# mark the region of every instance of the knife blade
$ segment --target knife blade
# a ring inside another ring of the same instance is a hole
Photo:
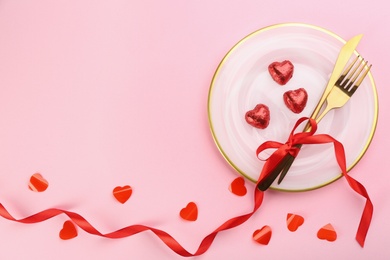
[[[355,36],[345,43],[341,49],[339,53],[332,72],[327,84],[321,97],[312,113],[310,117],[315,119],[320,111],[328,95],[335,84],[337,80],[343,71],[344,68],[347,64],[350,58],[354,52],[361,39],[363,35],[360,34]],[[269,188],[276,178],[279,176],[278,183],[279,185],[286,175],[292,164],[295,159],[291,154],[287,154],[275,169],[270,173],[268,177],[261,181],[257,186],[260,190],[264,191]],[[307,123],[303,131],[307,131],[310,129],[310,125],[311,124]],[[301,148],[301,144],[296,147]]]

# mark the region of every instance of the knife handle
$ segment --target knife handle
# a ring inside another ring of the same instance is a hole
[[[278,182],[276,183],[280,184],[286,175],[293,163],[295,159],[296,158],[288,153],[280,162],[271,172],[269,175],[258,183],[257,188],[263,191],[267,190],[272,184],[279,175],[279,177]],[[303,146],[299,144],[295,146],[299,149]]]
[[[257,184],[257,188],[262,191],[264,191],[268,189],[274,181],[284,168],[286,163],[288,162],[289,154],[287,154],[280,162],[270,173],[269,175],[262,180]]]

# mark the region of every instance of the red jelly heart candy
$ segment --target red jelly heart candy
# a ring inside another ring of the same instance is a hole
[[[63,227],[60,232],[59,234],[60,238],[64,240],[68,240],[73,238],[77,236],[77,231],[75,225],[69,220],[68,220],[64,222]]]
[[[30,180],[28,186],[30,190],[37,192],[41,192],[45,191],[48,187],[48,182],[41,174],[37,173],[34,173],[30,178]]]
[[[113,193],[114,197],[121,203],[123,204],[124,203],[129,199],[132,194],[132,188],[128,185],[121,187],[119,186],[114,188]]]
[[[247,191],[246,187],[245,186],[245,181],[243,177],[238,177],[230,184],[229,189],[232,193],[238,196],[242,196],[246,195]]]
[[[336,240],[337,238],[337,234],[335,230],[331,224],[328,224],[324,226],[318,231],[317,236],[319,239],[326,240],[331,242]]]
[[[293,232],[297,230],[304,222],[304,218],[302,216],[294,214],[288,213],[287,216],[287,226],[289,230]]]
[[[292,112],[297,113],[301,113],[305,107],[308,99],[308,95],[305,89],[303,88],[298,88],[300,89],[292,90],[288,91],[283,94],[284,103]]]
[[[254,109],[247,112],[246,111],[245,118],[246,122],[254,127],[262,129],[264,129],[269,125],[270,117],[270,112],[268,106],[267,106],[263,104],[258,104]]]
[[[272,235],[272,231],[270,227],[266,225],[260,229],[256,230],[253,234],[253,239],[258,243],[264,245],[268,245],[268,244],[270,240]]]
[[[190,221],[196,221],[197,219],[198,214],[198,210],[197,205],[193,202],[189,202],[185,208],[183,208],[180,212],[180,216],[184,219]]]
[[[293,76],[294,68],[293,64],[290,61],[286,60],[282,62],[275,62],[271,63],[268,67],[268,70],[270,74],[274,81],[281,85],[285,85],[292,77]]]

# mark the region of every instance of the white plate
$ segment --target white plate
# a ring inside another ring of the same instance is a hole
[[[345,41],[336,35],[322,28],[305,24],[290,23],[275,25],[261,29],[249,35],[235,45],[226,55],[217,69],[210,87],[208,106],[209,120],[214,139],[220,151],[232,167],[250,180],[256,182],[264,163],[256,157],[255,151],[260,144],[269,140],[285,142],[297,119],[304,116],[310,116],[324,89],[340,50]],[[331,111],[320,123],[317,133],[327,133],[343,143],[346,153],[348,171],[359,161],[367,149],[374,134],[378,115],[378,105],[376,88],[370,72],[353,97],[343,108]],[[288,191],[301,191],[314,189],[333,182],[341,176],[341,172],[336,162],[332,145],[325,144],[321,145],[304,145],[301,151],[281,185],[274,183],[270,188]],[[266,69],[271,62],[290,60],[295,66],[293,78],[283,87],[273,81]],[[294,114],[283,104],[283,92],[303,87],[308,93],[308,102],[301,114]],[[270,109],[271,117],[269,126],[263,130],[255,128],[246,123],[244,115],[259,103],[266,104]]]

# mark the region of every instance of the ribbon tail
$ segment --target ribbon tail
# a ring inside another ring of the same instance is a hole
[[[364,247],[365,240],[369,229],[372,218],[373,212],[373,205],[369,196],[364,186],[359,182],[353,178],[348,175],[346,168],[346,162],[344,150],[343,145],[339,142],[333,138],[334,147],[337,161],[341,169],[342,169],[343,175],[346,179],[350,187],[357,193],[364,197],[366,201],[361,218],[357,232],[356,237],[357,242],[359,243],[361,247]]]
[[[361,247],[364,247],[365,240],[369,229],[372,218],[373,212],[373,205],[367,192],[364,186],[356,180],[351,177],[346,173],[345,172],[344,176],[347,180],[351,188],[366,199],[366,201],[361,218],[357,232],[356,237],[357,242],[359,243]]]
[[[373,209],[373,205],[370,199],[368,197],[366,203],[366,204],[364,209],[356,236],[356,239],[358,243],[359,243],[361,247],[364,247],[365,241],[368,231],[372,219]]]
[[[203,239],[198,249],[192,256],[197,256],[202,254],[208,250],[216,236],[219,232],[233,228],[242,224],[248,220],[260,207],[262,203],[264,197],[264,193],[261,191],[257,189],[255,189],[254,196],[254,206],[252,212],[236,217],[232,218],[228,220],[211,233]]]
[[[22,219],[15,219],[0,202],[0,216],[6,219],[20,223],[29,224],[41,222],[62,214],[66,215],[79,227],[86,232],[90,234],[112,239],[122,238],[134,235],[142,232],[149,231],[153,233],[168,247],[175,253],[184,257],[198,256],[204,253],[209,249],[218,233],[238,226],[246,222],[260,207],[264,197],[264,193],[255,188],[254,197],[254,206],[252,211],[246,214],[232,218],[226,221],[202,240],[196,252],[193,254],[186,250],[177,240],[165,231],[155,228],[143,225],[133,225],[108,233],[104,234],[97,230],[93,225],[80,215],[74,212],[53,208],[42,211]]]

